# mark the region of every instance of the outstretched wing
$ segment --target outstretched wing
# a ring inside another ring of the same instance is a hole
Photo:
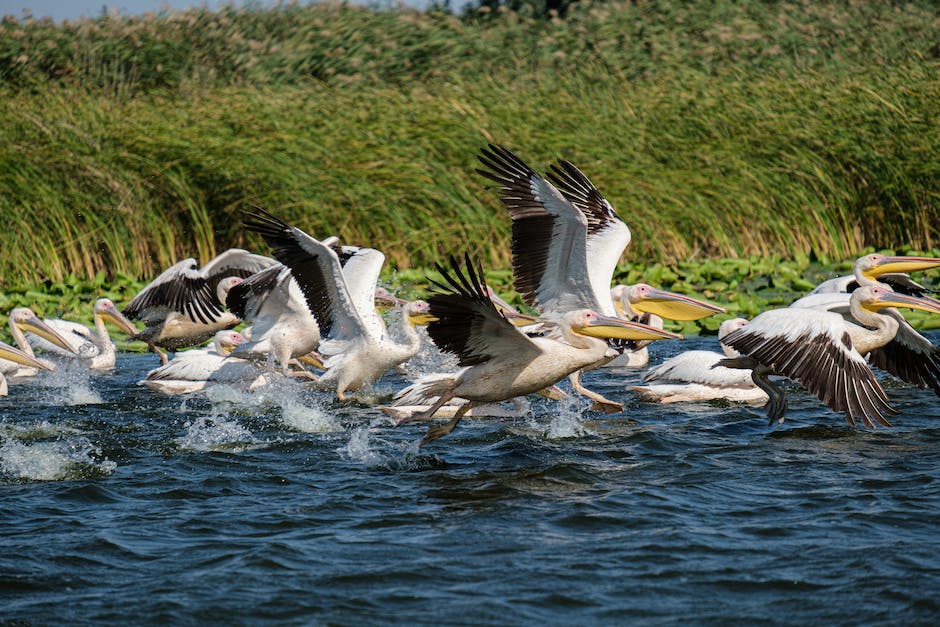
[[[756,360],[779,374],[798,382],[833,410],[845,413],[847,422],[854,427],[858,417],[867,427],[874,428],[874,422],[889,426],[886,416],[898,413],[888,403],[887,397],[863,358],[854,348],[842,317],[835,313],[795,308],[785,308],[762,313],[745,326],[727,335],[721,342]]]
[[[500,185],[500,196],[512,219],[512,242],[514,286],[525,302],[543,314],[560,313],[585,308],[600,311],[601,305],[588,279],[587,244],[588,220],[584,213],[567,200],[553,185],[506,148],[492,144],[477,157],[485,167],[477,172]]]
[[[430,295],[427,299],[431,315],[436,319],[428,324],[428,333],[436,345],[442,350],[456,355],[461,366],[470,366],[483,363],[501,354],[536,354],[540,352],[537,346],[498,311],[488,295],[481,268],[475,267],[469,256],[465,255],[465,273],[455,258],[451,258],[450,271],[438,264],[437,268],[443,278],[443,282],[431,281],[439,291]]]
[[[940,397],[940,349],[916,331],[896,309],[886,309],[881,312],[891,316],[899,322],[899,329],[893,340],[881,348],[872,350],[868,356],[871,365],[887,372],[909,383],[923,387],[929,387]]]
[[[141,291],[123,310],[123,314],[131,320],[165,316],[168,312],[177,312],[185,315],[192,320],[207,324],[214,322],[222,315],[223,311],[214,288],[197,266],[196,259],[187,258],[168,268]]]

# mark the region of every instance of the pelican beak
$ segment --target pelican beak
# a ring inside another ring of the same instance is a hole
[[[666,339],[681,339],[682,335],[659,329],[643,324],[612,317],[601,316],[586,326],[573,327],[574,332],[593,337],[632,340],[638,341],[643,340],[652,341]]]
[[[861,305],[863,308],[873,312],[888,307],[897,307],[918,310],[936,314],[940,314],[940,300],[929,297],[920,297],[903,294],[895,292],[890,292],[882,298],[870,303]]]
[[[63,349],[77,355],[77,351],[56,331],[38,318],[34,317],[32,319],[18,324],[22,330],[31,332],[37,335]]]
[[[298,361],[320,370],[327,370],[320,354],[316,352],[312,352],[305,355],[298,357]]]
[[[26,366],[36,368],[42,370],[55,370],[52,366],[31,356],[17,348],[4,344],[0,344],[0,358],[11,361]]]
[[[629,317],[620,299],[614,299],[614,305],[615,309],[618,315],[625,318]]]
[[[410,323],[416,325],[426,325],[430,323],[438,320],[438,318],[426,312],[419,312],[408,316]]]
[[[876,266],[863,272],[866,277],[874,279],[884,274],[891,273],[907,273],[940,267],[940,258],[895,256],[886,256]]]
[[[130,321],[120,312],[115,309],[114,311],[107,311],[101,314],[101,316],[104,320],[112,323],[128,336],[136,335],[138,331],[134,324]]]
[[[540,323],[540,320],[536,317],[524,314],[514,311],[501,311],[499,312],[516,327],[522,327],[534,325]]]
[[[704,301],[684,295],[657,289],[653,289],[642,299],[635,303],[631,303],[631,307],[635,310],[656,315],[664,319],[680,321],[689,321],[698,320],[719,313],[727,313],[726,309],[716,306]]]

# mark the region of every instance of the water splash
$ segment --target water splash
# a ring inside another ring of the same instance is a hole
[[[380,427],[394,425],[394,421],[387,417],[374,418],[367,426],[354,428],[346,445],[335,450],[342,456],[350,460],[358,462],[370,468],[381,467],[387,467],[399,469],[408,469],[416,467],[420,449],[418,440],[403,442],[393,442],[375,435],[381,432]]]
[[[92,388],[91,381],[92,371],[81,363],[63,362],[58,362],[56,371],[42,378],[40,382],[43,387],[48,388],[49,392],[43,400],[50,405],[61,405],[70,406],[94,404],[102,404],[103,400],[99,393]]]
[[[43,441],[28,443],[11,438],[3,437],[0,446],[0,471],[3,475],[19,479],[38,481],[56,481],[105,476],[113,473],[117,466],[115,462],[100,457],[101,451],[83,437],[74,437],[63,440]]]
[[[554,403],[552,407],[555,411],[545,433],[546,439],[566,439],[575,438],[597,434],[591,430],[581,421],[581,400],[571,393],[563,399]]]
[[[183,435],[175,440],[180,449],[198,451],[215,451],[240,452],[261,446],[261,444],[249,430],[228,417],[222,415],[202,416],[184,424],[188,431]]]

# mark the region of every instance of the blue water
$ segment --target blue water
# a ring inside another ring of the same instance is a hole
[[[13,385],[0,407],[0,621],[42,624],[162,623],[183,624],[619,624],[728,623],[751,624],[937,624],[940,611],[940,399],[925,391],[882,379],[900,413],[891,429],[853,429],[801,390],[791,389],[790,414],[782,427],[768,427],[761,408],[711,403],[664,407],[637,402],[624,387],[639,382],[640,371],[596,372],[585,377],[590,386],[626,404],[624,413],[607,416],[586,411],[586,403],[533,399],[531,416],[517,419],[466,419],[453,434],[419,450],[415,445],[426,426],[393,427],[371,404],[336,405],[328,395],[291,383],[249,394],[224,388],[190,398],[164,396],[133,384],[155,365],[153,355],[122,354],[111,374],[56,373],[52,379]],[[713,348],[713,337],[655,344],[652,362],[689,348]],[[400,374],[380,380],[370,400],[380,400],[407,382]]]

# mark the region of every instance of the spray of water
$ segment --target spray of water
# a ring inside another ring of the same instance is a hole
[[[0,440],[0,474],[14,479],[37,481],[58,481],[109,475],[115,471],[117,464],[101,456],[101,451],[83,437],[72,437],[51,441],[21,441],[15,438],[2,436]]]

